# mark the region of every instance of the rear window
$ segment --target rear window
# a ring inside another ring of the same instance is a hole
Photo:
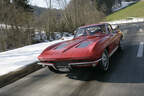
[[[91,35],[96,35],[98,33],[106,33],[106,29],[105,25],[94,25],[96,26],[91,26],[77,29],[76,31],[75,38],[77,37]]]

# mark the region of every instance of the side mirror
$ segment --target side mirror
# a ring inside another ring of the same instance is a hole
[[[118,26],[117,24],[116,30],[119,30],[120,28],[119,24]]]
[[[119,30],[120,26],[119,25],[115,25],[113,29],[115,30]]]
[[[76,30],[75,29],[74,34],[76,34]]]
[[[116,33],[119,32],[120,28],[120,26],[118,25],[114,25],[112,26],[114,31],[112,32]]]

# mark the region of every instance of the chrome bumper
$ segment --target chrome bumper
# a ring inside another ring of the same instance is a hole
[[[98,60],[90,62],[86,62],[76,63],[69,63],[69,65],[83,65],[92,64],[99,63],[97,62],[101,61],[101,59],[98,59]]]
[[[40,62],[36,64],[43,66],[42,67],[50,66],[54,68],[55,70],[59,70],[53,65],[55,64],[47,63],[43,63]]]
[[[86,62],[76,63],[70,63],[68,64],[68,68],[72,69],[71,65],[72,66],[85,65],[91,64],[95,64],[101,61],[103,59],[98,59],[98,60],[90,62]],[[53,63],[42,63],[40,62],[36,64],[41,65],[42,65],[43,67],[50,66],[54,68],[56,70],[58,70],[54,65]]]

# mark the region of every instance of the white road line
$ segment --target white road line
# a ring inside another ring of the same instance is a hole
[[[137,54],[138,59],[139,58],[143,57],[143,52],[144,46],[144,42],[140,42],[138,51]]]
[[[139,32],[144,32],[144,30],[143,29],[139,29]]]

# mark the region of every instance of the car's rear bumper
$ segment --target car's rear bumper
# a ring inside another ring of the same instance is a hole
[[[73,67],[89,67],[87,66],[92,67],[96,67],[97,65],[101,60],[101,58],[95,61],[87,62],[82,62],[72,63],[68,63],[68,65],[66,66],[60,66],[62,67],[66,67],[70,69],[73,69]],[[54,68],[55,70],[59,70],[58,69],[55,65],[56,64],[44,62],[39,62],[38,65],[42,65],[43,67],[50,66]]]

